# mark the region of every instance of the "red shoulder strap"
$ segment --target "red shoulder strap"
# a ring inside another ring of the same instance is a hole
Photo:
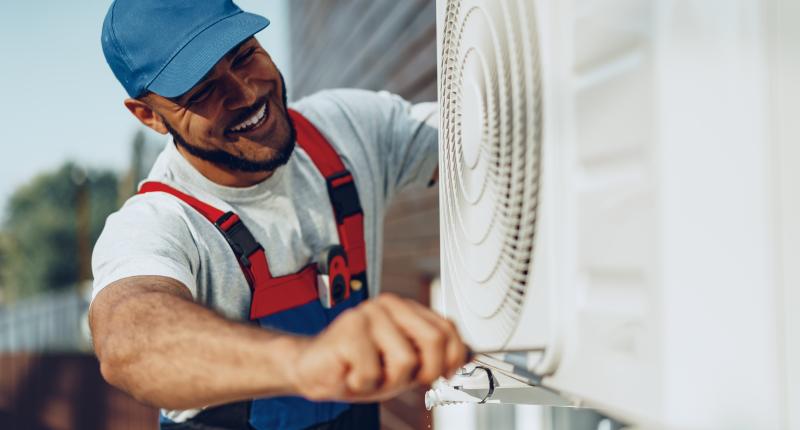
[[[213,224],[214,224],[226,213],[220,210],[174,188],[164,183],[151,181],[142,184],[139,189],[138,194],[143,194],[153,192],[162,192],[173,195],[186,203],[204,216]]]
[[[289,109],[289,113],[297,132],[297,141],[301,148],[307,153],[326,181],[341,244],[347,253],[350,270],[353,277],[361,282],[361,286],[366,287],[366,252],[364,236],[364,227],[363,212],[354,180],[351,174],[346,168],[337,152],[313,124],[295,110]]]

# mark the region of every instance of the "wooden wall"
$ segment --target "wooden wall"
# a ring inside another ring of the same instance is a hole
[[[290,0],[292,75],[286,77],[292,98],[296,99],[326,88],[348,87],[391,91],[413,102],[436,101],[436,41],[434,0]],[[386,219],[382,287],[384,291],[390,291],[427,303],[429,281],[438,275],[439,261],[438,195],[435,187],[422,193],[398,195]],[[382,411],[382,424],[385,429],[397,430],[430,428],[430,415],[423,407],[424,390],[420,389],[386,403]]]

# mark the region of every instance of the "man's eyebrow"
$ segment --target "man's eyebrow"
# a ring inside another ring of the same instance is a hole
[[[209,79],[210,72],[199,82],[193,87],[183,94],[176,97],[172,97],[166,98],[176,104],[183,104],[187,102],[195,95],[207,89],[211,83]]]
[[[194,89],[190,98],[209,89],[214,86],[214,81],[212,80],[204,80],[199,83]]]

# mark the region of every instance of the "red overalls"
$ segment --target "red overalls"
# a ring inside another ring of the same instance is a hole
[[[336,151],[310,122],[294,110],[288,110],[297,132],[297,143],[309,156],[326,181],[341,246],[332,246],[322,261],[328,283],[318,280],[319,268],[317,263],[312,263],[298,273],[280,277],[272,277],[264,250],[235,213],[222,211],[165,184],[157,182],[146,182],[141,187],[139,193],[166,192],[182,200],[203,215],[214,224],[229,244],[236,257],[251,289],[250,319],[258,322],[260,326],[305,335],[316,335],[344,310],[355,306],[368,297],[363,213],[353,177],[345,167]],[[298,397],[276,397],[253,400],[249,408],[249,424],[257,430],[276,429],[303,429],[332,420],[349,408],[350,404],[330,402],[315,403]]]

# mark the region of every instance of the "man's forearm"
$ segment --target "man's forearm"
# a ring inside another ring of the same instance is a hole
[[[122,388],[143,402],[169,409],[188,409],[271,395],[292,394],[292,388],[290,363],[303,339],[275,333],[252,325],[231,321],[193,302],[185,289],[181,285],[183,296],[164,292],[165,285],[141,286],[141,279],[132,278],[123,281],[134,285],[114,285],[116,291],[108,291],[112,306],[103,306],[103,310],[93,309],[93,330],[96,350],[104,377],[111,383]],[[148,282],[175,284],[174,280],[149,278]],[[130,300],[125,294],[136,294],[136,300]],[[102,327],[94,321],[103,321]]]

